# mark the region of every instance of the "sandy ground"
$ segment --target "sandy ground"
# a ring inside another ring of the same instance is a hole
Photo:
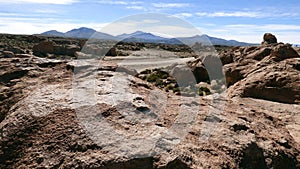
[[[151,69],[164,67],[169,66],[175,63],[186,63],[186,62],[194,59],[193,57],[185,58],[181,58],[172,52],[162,50],[154,49],[143,49],[145,50],[137,51],[133,51],[131,55],[127,56],[107,57],[104,58],[105,61],[110,61],[129,68],[134,69],[140,72],[147,69]]]

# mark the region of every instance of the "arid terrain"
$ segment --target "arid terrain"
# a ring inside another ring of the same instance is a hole
[[[89,168],[112,169],[190,169],[269,169],[300,169],[300,49],[293,47],[289,44],[279,43],[272,34],[264,34],[262,45],[241,47],[205,46],[198,44],[192,46],[142,43],[131,43],[39,36],[0,34],[0,168]]]

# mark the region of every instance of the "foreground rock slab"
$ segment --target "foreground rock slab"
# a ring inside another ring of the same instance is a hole
[[[204,97],[184,97],[166,93],[146,82],[122,72],[116,71],[118,66],[99,60],[93,60],[61,61],[49,59],[43,59],[33,56],[28,58],[1,58],[1,91],[3,96],[1,100],[0,147],[0,168],[112,168],[122,168],[126,169],[137,168],[272,168],[277,169],[286,168],[295,169],[300,167],[300,125],[299,120],[300,104],[288,104],[252,98],[227,97],[226,93],[212,95]],[[296,62],[289,60],[284,60],[288,65]]]

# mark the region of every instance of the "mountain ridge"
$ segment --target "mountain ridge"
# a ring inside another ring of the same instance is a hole
[[[154,43],[173,44],[185,44],[189,45],[194,44],[198,42],[205,45],[213,45],[236,46],[244,46],[255,45],[255,44],[243,42],[240,42],[236,40],[228,40],[220,38],[210,36],[205,34],[201,35],[197,35],[190,37],[183,37],[169,38],[163,37],[147,32],[139,31],[139,30],[132,33],[125,33],[118,35],[114,36],[106,33],[99,32],[93,29],[84,27],[82,27],[77,29],[73,29],[64,33],[55,30],[51,30],[46,32],[41,33],[40,35],[52,36],[56,36],[76,38],[83,38],[87,39],[92,38],[107,40],[112,40],[130,42]]]

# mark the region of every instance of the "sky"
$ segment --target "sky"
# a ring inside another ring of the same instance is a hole
[[[245,42],[260,43],[265,32],[269,32],[276,35],[278,41],[287,43],[300,44],[300,2],[297,0],[270,0],[266,1],[258,0],[245,1],[239,0],[189,0],[181,1],[177,0],[173,1],[153,0],[136,0],[132,1],[124,0],[23,0],[0,0],[0,33],[23,34],[35,34],[44,32],[50,30],[56,30],[65,32],[75,28],[84,27],[92,28],[98,31],[109,33],[115,35],[123,33],[130,33],[145,28],[143,31],[154,32],[163,36],[174,36],[178,37],[189,36],[195,34],[207,34],[207,35],[231,40],[232,39]],[[164,14],[170,16],[174,19],[170,19],[155,14]],[[180,18],[181,21],[175,21],[174,18]],[[152,17],[148,17],[150,13]]]

